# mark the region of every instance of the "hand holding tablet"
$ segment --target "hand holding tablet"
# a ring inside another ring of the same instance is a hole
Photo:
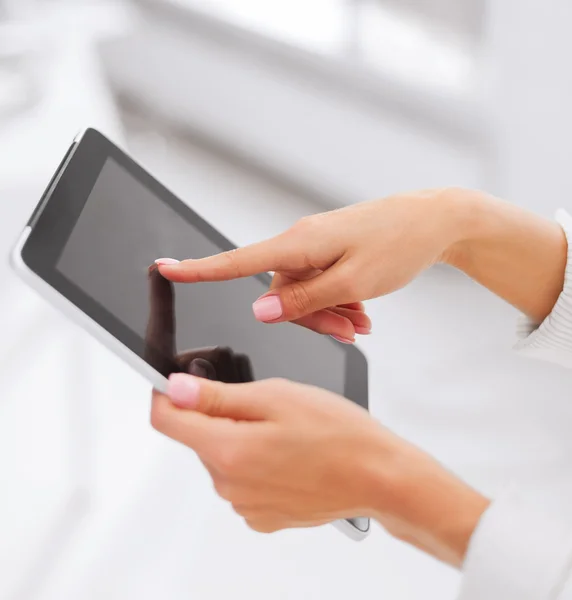
[[[391,433],[368,416],[368,377],[366,357],[352,345],[356,334],[368,334],[372,326],[360,301],[394,291],[441,257],[459,230],[446,228],[444,222],[456,204],[432,217],[439,194],[417,193],[310,217],[274,239],[239,250],[110,141],[91,129],[73,143],[12,252],[12,264],[22,278],[154,385],[152,421],[155,428],[195,450],[211,474],[218,492],[259,532],[332,523],[353,539],[363,539],[370,530],[369,519],[353,515],[374,517],[393,534],[454,565],[461,565],[470,536],[489,502],[424,453]],[[190,261],[148,268],[160,256],[191,256]],[[343,345],[318,332],[348,342]]]
[[[115,145],[91,128],[76,139],[60,165],[18,241],[11,258],[14,269],[30,285],[150,381],[157,390],[165,392],[169,375],[190,372],[228,382],[281,378],[330,390],[334,399],[339,393],[367,410],[368,402],[367,360],[358,349],[288,323],[269,326],[254,319],[251,302],[266,293],[272,281],[266,274],[230,281],[204,282],[197,285],[170,284],[148,266],[161,256],[190,256],[198,259],[234,249],[231,243]],[[370,529],[368,518],[335,523],[353,539],[362,539]],[[174,337],[183,350],[178,352]]]
[[[357,514],[375,515],[375,507],[384,496],[382,485],[382,465],[389,466],[394,436],[387,432],[360,407],[326,390],[281,379],[272,379],[240,384],[222,383],[179,373],[170,376],[166,394],[153,393],[152,424],[160,432],[194,450],[210,472],[216,490],[255,531],[268,533],[288,528],[312,527],[333,522],[357,540],[359,528],[369,528],[369,520],[351,518]]]

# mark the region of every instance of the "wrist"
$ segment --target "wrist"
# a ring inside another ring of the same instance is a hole
[[[482,515],[489,505],[488,500],[456,477],[427,455],[404,441],[387,433],[387,437],[391,436],[389,443],[385,440],[383,450],[377,465],[371,464],[367,470],[369,481],[368,514],[374,518],[394,537],[411,544],[440,560],[457,567],[462,565],[471,537]]]
[[[459,269],[465,272],[465,267],[471,260],[472,250],[475,240],[486,237],[487,230],[494,221],[495,202],[485,193],[473,190],[458,188],[448,188],[439,192],[440,212],[444,221],[447,233],[445,237],[446,243],[445,248],[440,258],[440,262]]]
[[[471,278],[508,302],[537,323],[541,323],[553,309],[563,288],[568,255],[568,241],[560,225],[517,206],[482,193],[461,190],[457,195],[450,191],[443,192],[443,204],[454,217],[451,221],[456,231],[441,257],[441,261],[461,270]]]

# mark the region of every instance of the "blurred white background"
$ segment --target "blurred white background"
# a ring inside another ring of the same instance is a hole
[[[121,1],[0,0],[0,250],[5,257],[73,136],[86,125],[98,127],[123,146],[238,245],[279,232],[305,214],[412,188],[453,185],[483,188],[547,215],[571,203],[572,77],[571,3],[566,0],[287,0],[151,0]],[[148,424],[149,386],[15,279],[3,261],[0,294],[0,599],[5,600],[131,600],[246,597],[253,599],[454,599],[460,576],[376,529],[366,542],[353,544],[330,527],[265,537],[250,532],[214,494],[207,477],[191,453],[154,433]],[[361,344],[371,361],[371,411],[388,426],[427,450],[472,484],[491,495],[512,478],[535,493],[568,505],[572,496],[572,379],[557,368],[524,361],[511,354],[515,312],[457,273],[437,267],[401,293],[370,303],[375,335]]]

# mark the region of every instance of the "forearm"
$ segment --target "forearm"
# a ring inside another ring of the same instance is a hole
[[[457,220],[450,225],[462,231],[462,238],[451,246],[444,256],[444,261],[459,269],[539,323],[550,313],[563,287],[567,253],[566,237],[558,224],[510,204],[476,192],[461,192],[464,196],[450,201],[462,203],[461,208],[454,213]]]
[[[417,210],[423,214],[421,233],[410,248],[427,243],[425,236],[442,241],[445,249],[439,260],[459,269],[539,323],[551,312],[563,288],[568,249],[566,237],[560,225],[529,212],[481,193],[464,190],[448,190],[422,196],[423,204],[415,196],[410,213],[417,215]],[[376,452],[374,448],[362,462],[370,465],[365,475],[369,482],[369,511],[391,534],[456,567],[463,565],[472,536],[491,503],[488,499],[464,483],[427,455],[398,438],[391,438],[387,433],[383,438],[383,451]]]
[[[361,464],[367,466],[363,474],[367,483],[369,515],[376,519],[393,536],[416,547],[438,559],[455,567],[461,567],[472,535],[481,517],[490,504],[489,500],[462,481],[425,453],[396,436],[386,434],[382,449],[368,453]]]

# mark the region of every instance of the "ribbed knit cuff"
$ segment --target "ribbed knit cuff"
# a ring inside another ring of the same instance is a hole
[[[559,210],[556,215],[556,219],[565,233],[568,243],[568,254],[564,285],[563,289],[552,311],[539,326],[529,319],[523,318],[518,322],[517,335],[522,338],[515,347],[516,351],[523,355],[552,362],[568,368],[572,368],[572,219],[568,213],[563,210]]]

